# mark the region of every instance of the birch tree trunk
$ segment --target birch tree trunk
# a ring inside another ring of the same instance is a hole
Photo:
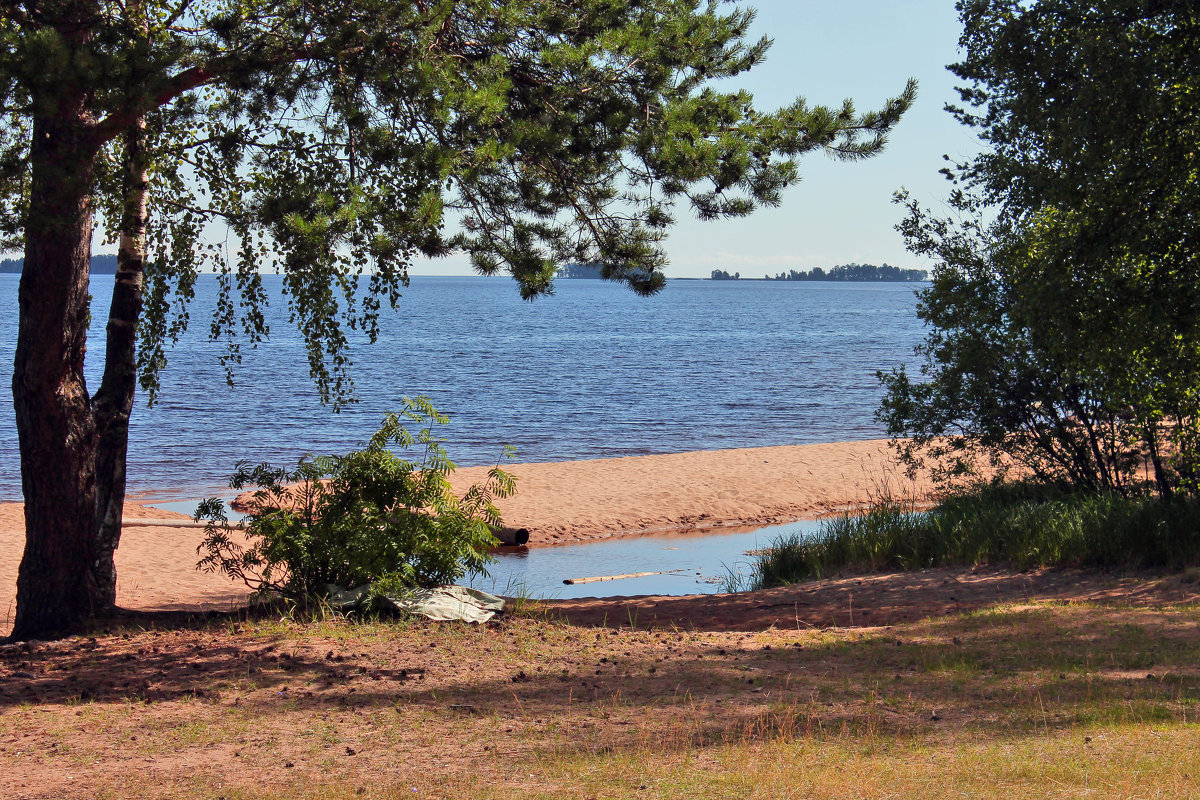
[[[143,275],[147,243],[149,167],[145,149],[145,118],[139,118],[124,134],[126,172],[123,193],[124,202],[115,282],[109,313],[103,379],[92,401],[98,440],[96,456],[96,539],[92,570],[98,595],[106,605],[114,607],[116,600],[115,552],[119,544],[122,512],[126,490],[126,469],[129,423],[136,387],[136,330],[143,303]]]

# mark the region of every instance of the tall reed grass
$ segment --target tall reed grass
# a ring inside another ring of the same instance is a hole
[[[877,502],[866,514],[843,516],[827,521],[815,535],[794,534],[780,538],[760,555],[755,566],[754,588],[762,588],[830,575],[845,570],[884,571],[1001,562],[1020,570],[1042,566],[1183,566],[1200,562],[1200,502],[1191,498],[1126,497],[1113,494],[1074,494],[1047,487],[1017,484],[982,489],[949,497],[931,510],[917,510],[912,504],[888,499]]]

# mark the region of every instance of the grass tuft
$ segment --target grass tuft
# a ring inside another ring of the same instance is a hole
[[[912,504],[884,499],[864,514],[843,516],[827,521],[816,534],[793,534],[779,538],[757,558],[753,588],[763,588],[827,576],[845,570],[888,571],[1001,562],[1021,570],[1037,567],[1182,567],[1200,563],[1200,501],[1190,498],[1125,497],[1113,494],[1072,494],[1045,487],[1018,484],[986,488],[949,497],[930,511],[917,510]]]

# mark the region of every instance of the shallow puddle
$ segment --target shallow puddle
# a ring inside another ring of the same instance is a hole
[[[755,557],[747,553],[770,546],[778,536],[795,533],[809,534],[817,532],[820,521],[807,520],[745,532],[661,535],[626,537],[586,544],[504,549],[489,568],[490,575],[468,581],[470,586],[508,596],[519,595],[535,598],[566,598],[641,595],[682,595],[728,591],[731,586],[747,589]],[[563,580],[637,573],[662,572],[667,574],[565,585]]]

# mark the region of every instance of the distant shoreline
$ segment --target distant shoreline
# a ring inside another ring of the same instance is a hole
[[[688,276],[668,276],[668,281],[764,282],[779,283],[811,282],[822,283],[917,283],[926,281],[928,277],[916,278],[890,277],[856,278],[809,277],[804,278],[756,277],[743,276],[723,278]],[[116,274],[117,256],[110,254],[92,256],[90,271],[91,275],[112,275]],[[20,275],[23,267],[23,258],[0,260],[0,275]],[[500,279],[507,279],[505,275],[491,276],[417,273],[409,276],[412,278],[477,278],[484,277]],[[580,280],[603,280],[597,275],[557,275],[556,279],[575,281]],[[214,275],[218,273],[201,272],[200,275]],[[268,276],[275,273],[264,271],[263,275]]]
[[[819,266],[805,271],[794,269],[774,275],[764,275],[762,279],[749,277],[743,278],[740,272],[730,274],[727,270],[713,269],[709,279],[719,281],[760,280],[775,282],[800,282],[821,281],[844,282],[887,282],[910,283],[927,281],[929,274],[927,270],[902,268],[887,264],[877,265],[852,263],[833,267],[827,271]]]
[[[756,280],[786,282],[828,281],[833,282],[891,282],[910,283],[927,281],[928,274],[927,270],[902,268],[884,263],[880,265],[851,263],[831,267],[827,272],[822,266],[803,271],[794,269],[774,275],[765,275],[761,278],[742,276],[740,272],[731,273],[721,269],[713,269],[708,280],[723,281]],[[604,280],[605,265],[596,263],[570,263],[558,268],[555,279],[580,280]]]
[[[836,284],[853,283],[917,283],[928,282],[928,278],[917,279],[889,278],[827,278],[784,279],[765,277],[760,278],[748,277],[733,279],[692,278],[689,280],[698,280],[711,281],[720,283],[747,282],[774,283],[832,283]],[[671,278],[668,280],[681,280],[681,278]]]
[[[90,266],[90,273],[94,275],[115,275],[117,267],[117,256],[113,254],[92,255]],[[20,275],[23,268],[23,258],[0,260],[0,274],[11,274]]]

